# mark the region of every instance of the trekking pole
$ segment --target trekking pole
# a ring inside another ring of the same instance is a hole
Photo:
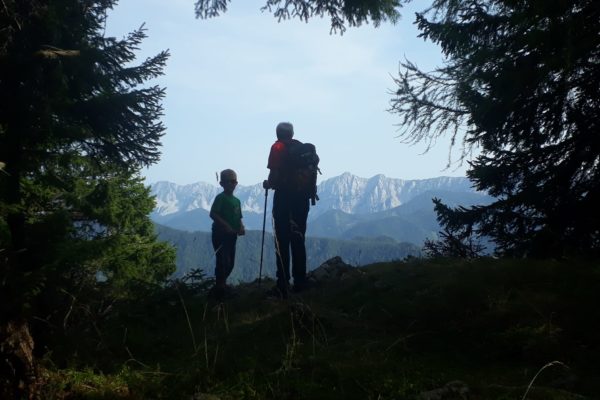
[[[265,236],[266,216],[267,205],[268,193],[268,188],[266,188],[265,191],[265,202],[264,206],[263,223],[262,234],[261,251],[260,260],[259,275],[258,282],[259,288],[261,284],[262,270],[263,259],[264,241]]]

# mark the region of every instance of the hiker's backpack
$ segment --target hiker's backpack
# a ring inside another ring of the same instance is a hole
[[[321,172],[318,166],[320,159],[316,152],[316,147],[310,143],[303,143],[296,140],[286,143],[287,152],[288,176],[288,185],[292,190],[302,196],[310,199],[313,206],[319,198],[317,194],[317,174],[320,174]]]

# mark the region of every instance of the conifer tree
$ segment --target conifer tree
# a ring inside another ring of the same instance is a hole
[[[106,14],[116,0],[3,0],[0,10],[0,162],[0,310],[0,353],[1,398],[36,397],[36,366],[31,352],[34,342],[30,334],[31,321],[45,320],[51,327],[53,318],[61,319],[66,330],[68,317],[65,305],[85,301],[80,295],[86,288],[100,292],[100,296],[115,298],[128,295],[130,284],[135,281],[159,282],[174,270],[174,250],[157,241],[148,215],[153,207],[153,201],[139,174],[140,169],[158,161],[160,141],[165,129],[160,120],[164,89],[146,82],[161,74],[168,56],[166,50],[136,65],[134,52],[146,35],[142,26],[121,40],[103,36]]]
[[[354,27],[359,26],[370,21],[376,26],[386,21],[396,22],[400,16],[398,8],[411,0],[285,0],[266,0],[265,4],[260,10],[272,12],[279,21],[294,18],[307,22],[311,18],[316,16],[320,17],[329,16],[331,23],[331,32],[343,34],[347,26]],[[208,18],[215,17],[226,11],[230,0],[195,0],[196,18]]]
[[[600,107],[600,2],[592,0],[546,1],[542,0],[435,0],[429,11],[416,16],[422,37],[440,45],[446,57],[445,65],[432,72],[424,72],[408,61],[403,64],[391,110],[399,115],[404,126],[403,137],[408,142],[433,141],[441,135],[451,134],[453,143],[462,138],[466,151],[476,145],[480,153],[471,163],[467,174],[477,188],[498,198],[491,205],[454,209],[438,204],[436,208],[440,221],[447,227],[465,226],[467,231],[493,238],[500,254],[516,256],[562,256],[572,254],[598,254],[600,248],[600,144],[598,140]]]

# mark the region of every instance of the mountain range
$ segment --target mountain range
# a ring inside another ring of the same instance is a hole
[[[339,176],[325,180],[318,185],[319,200],[310,210],[307,236],[349,240],[359,238],[389,237],[397,241],[422,245],[424,238],[434,238],[439,230],[431,199],[435,196],[451,206],[481,204],[487,204],[492,201],[491,197],[473,189],[469,180],[464,177],[441,177],[417,180],[404,180],[377,175],[370,178],[361,178],[347,172]],[[178,185],[171,182],[162,181],[151,185],[151,192],[156,198],[156,207],[150,218],[157,223],[171,228],[190,232],[201,231],[210,231],[212,222],[208,215],[212,201],[222,188],[203,182],[186,185]],[[265,195],[265,191],[261,183],[251,186],[238,186],[234,194],[241,200],[246,230],[262,230]],[[269,191],[267,201],[267,217],[266,230],[271,231],[270,209],[272,202],[272,191]]]

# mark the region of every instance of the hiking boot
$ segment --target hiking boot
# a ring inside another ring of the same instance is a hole
[[[277,285],[267,291],[266,293],[266,297],[270,299],[282,300],[287,299],[288,295],[287,290],[280,287]]]
[[[208,298],[218,301],[221,301],[237,297],[237,294],[233,288],[227,285],[225,286],[218,286],[214,285],[209,291],[208,294]]]
[[[223,299],[230,299],[234,298],[238,296],[238,294],[234,288],[228,285],[226,285],[223,289]]]
[[[292,290],[295,292],[300,292],[305,291],[314,287],[314,286],[313,282],[312,282],[307,279],[303,279],[301,280],[295,281]]]
[[[223,287],[219,287],[215,285],[210,288],[207,295],[208,299],[212,299],[218,301],[222,299],[224,294],[224,290]]]

